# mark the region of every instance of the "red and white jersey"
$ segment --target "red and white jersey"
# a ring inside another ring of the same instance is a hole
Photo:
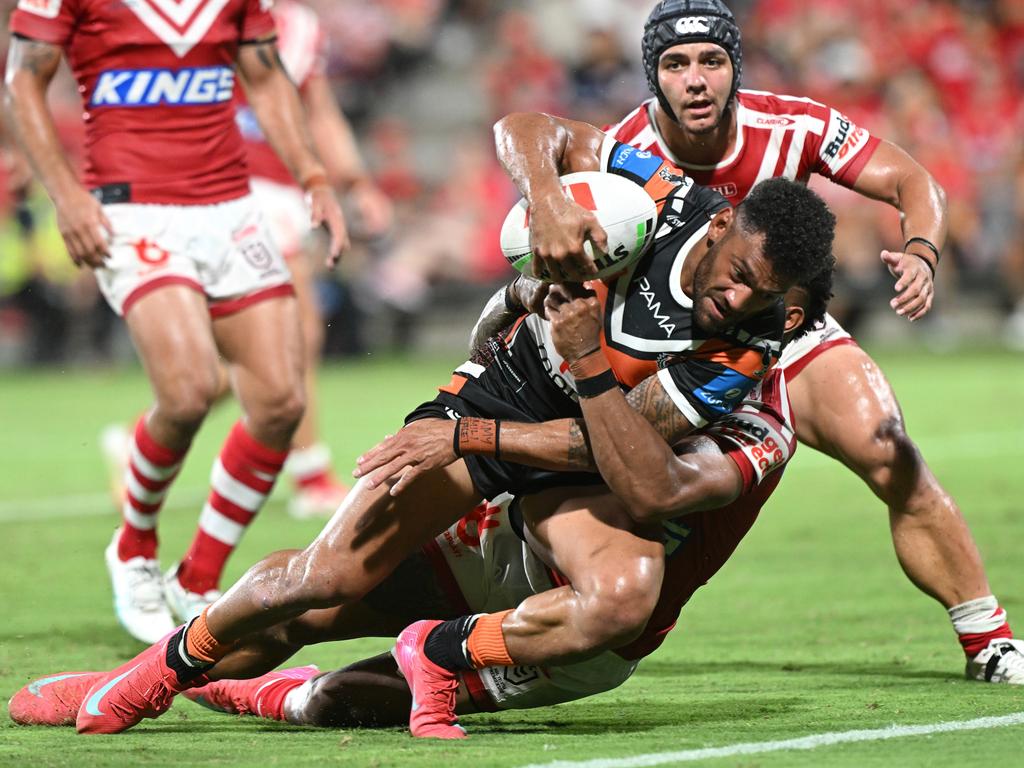
[[[278,29],[278,47],[285,69],[293,81],[301,91],[312,76],[325,74],[326,66],[326,41],[317,14],[311,8],[293,0],[281,0],[275,3],[272,12]],[[297,186],[296,181],[267,141],[251,108],[246,102],[243,91],[239,86],[236,120],[245,142],[251,176],[268,179],[279,184]]]
[[[619,141],[656,154],[683,168],[698,184],[712,188],[736,206],[760,180],[779,177],[805,182],[813,172],[851,188],[880,141],[837,110],[807,98],[779,95],[761,91],[738,90],[736,111],[737,133],[735,145],[730,154],[715,165],[695,165],[683,162],[671,151],[657,127],[655,116],[657,101],[653,98],[643,103],[617,124],[607,127],[606,131]]]
[[[129,184],[132,203],[207,204],[240,197],[249,191],[243,144],[234,122],[235,59],[240,42],[265,37],[275,30],[268,0],[21,0],[9,23],[12,33],[63,47],[82,94],[86,132],[86,185],[91,188],[109,184]]]

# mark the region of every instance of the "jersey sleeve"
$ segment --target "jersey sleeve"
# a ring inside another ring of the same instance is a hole
[[[245,41],[256,40],[267,36],[275,31],[275,23],[271,11],[273,0],[246,0],[244,8],[244,15],[242,19],[240,40]]]
[[[846,187],[852,187],[864,167],[880,143],[880,139],[871,135],[866,129],[853,123],[849,118],[833,108],[815,102],[810,109],[811,115],[821,121],[823,127],[820,133],[813,131],[808,132],[803,159],[808,170],[821,175]]]
[[[671,399],[691,424],[699,428],[716,421],[734,410],[761,379],[771,362],[764,351],[755,347],[738,347],[724,344],[704,344],[696,353],[681,358],[657,372],[659,381]]]
[[[18,4],[11,16],[9,26],[11,33],[42,42],[64,47],[69,41],[79,15],[79,0],[19,0]]]
[[[725,416],[707,428],[707,434],[713,438],[738,467],[743,478],[743,494],[749,493],[767,478],[786,464],[795,452],[796,440],[793,431],[772,409],[764,408],[759,410],[743,408]]]

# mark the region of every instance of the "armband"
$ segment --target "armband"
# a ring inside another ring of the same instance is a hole
[[[515,281],[506,285],[504,289],[504,306],[507,311],[513,314],[521,314],[525,308],[518,302],[513,300],[511,293],[512,286]]]
[[[497,460],[501,460],[500,451],[500,420],[474,417],[465,417],[457,419],[453,438],[453,451],[460,459],[466,455],[481,455],[490,456]]]

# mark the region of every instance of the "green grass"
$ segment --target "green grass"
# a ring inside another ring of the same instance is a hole
[[[920,594],[901,574],[889,539],[886,512],[855,477],[825,458],[801,448],[761,519],[723,572],[685,608],[677,631],[626,685],[606,695],[551,709],[464,718],[473,738],[463,744],[415,743],[402,731],[316,731],[221,716],[180,700],[166,716],[116,738],[78,737],[69,729],[17,728],[0,712],[0,765],[236,765],[503,766],[631,755],[801,737],[817,733],[956,720],[1024,711],[1024,689],[969,683],[962,678],[962,656],[942,607]],[[0,626],[0,698],[5,698],[30,679],[53,671],[113,667],[141,648],[119,630],[111,612],[102,552],[118,519],[106,502],[104,472],[96,447],[96,433],[107,422],[130,419],[147,405],[148,388],[140,372],[6,373],[0,383],[0,510],[2,622]],[[1020,566],[1020,542],[1024,540],[1024,408],[1024,357],[981,351],[942,357],[901,353],[878,357],[900,394],[911,433],[968,516],[995,591],[1017,626],[1024,627],[1024,578]],[[456,361],[371,360],[328,368],[322,380],[323,426],[343,470],[357,454],[398,425],[404,412],[428,397]],[[704,761],[711,766],[916,766],[1020,764],[1024,725]],[[161,520],[162,550],[168,561],[185,548],[192,532],[211,459],[237,411],[226,406],[205,426]],[[308,542],[320,526],[287,519],[279,493],[252,528],[229,566],[230,579],[265,552]],[[298,659],[330,668],[388,647],[386,639],[307,648]]]

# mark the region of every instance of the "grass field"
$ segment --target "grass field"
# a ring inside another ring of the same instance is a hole
[[[943,608],[918,592],[901,574],[889,540],[886,512],[851,473],[803,448],[755,528],[722,573],[685,608],[677,631],[625,686],[604,696],[551,709],[464,718],[472,739],[458,744],[413,742],[404,731],[319,731],[215,715],[181,699],[167,715],[116,738],[78,737],[69,729],[17,728],[0,712],[0,765],[301,766],[508,766],[602,759],[599,766],[657,764],[628,758],[677,751],[675,762],[694,759],[687,751],[892,726],[925,725],[1024,712],[1024,689],[969,683],[962,678],[963,659]],[[109,503],[95,437],[103,424],[129,418],[146,407],[148,390],[140,371],[5,374],[0,381],[0,597],[0,699],[4,700],[29,679],[57,671],[112,667],[141,650],[113,620],[102,552],[118,519]],[[966,352],[942,357],[902,353],[878,354],[903,401],[910,430],[942,481],[963,506],[985,559],[993,588],[1020,631],[1024,632],[1024,576],[1020,556],[1024,533],[1024,408],[1024,357],[998,352]],[[429,396],[431,383],[443,383],[454,361],[369,360],[327,369],[322,386],[324,428],[341,467],[396,425],[406,410]],[[718,766],[934,766],[1019,765],[1024,761],[1024,724],[999,727],[750,754],[733,751],[687,764]],[[204,429],[162,517],[162,554],[168,563],[182,552],[191,537],[211,460],[236,412],[228,406],[215,414]],[[229,565],[230,579],[268,550],[305,544],[320,526],[287,519],[280,492],[259,518]],[[298,660],[330,667],[388,648],[388,640],[370,640],[306,649]]]

